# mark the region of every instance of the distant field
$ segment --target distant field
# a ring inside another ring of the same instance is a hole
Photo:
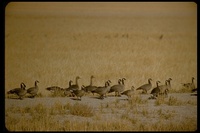
[[[69,80],[75,81],[75,77],[79,75],[81,78],[79,84],[88,85],[91,74],[95,76],[94,85],[103,85],[107,78],[111,80],[112,84],[116,84],[118,79],[124,77],[126,78],[126,89],[130,89],[133,84],[136,87],[147,82],[147,78],[152,78],[154,87],[156,81],[160,80],[164,85],[164,81],[170,77],[172,78],[172,87],[179,90],[182,82],[191,82],[191,78],[195,76],[195,85],[197,80],[197,7],[195,3],[137,3],[133,2],[131,3],[56,3],[52,4],[44,3],[11,3],[6,7],[5,30],[5,92],[13,88],[18,87],[21,82],[25,83],[27,88],[33,86],[35,80],[39,80],[40,93],[46,95],[45,88],[52,85],[57,85],[63,87],[68,87]]]

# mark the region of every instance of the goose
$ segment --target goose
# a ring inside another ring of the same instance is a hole
[[[70,85],[68,89],[69,90],[72,92],[74,91],[72,90],[79,90],[79,87],[78,80],[81,79],[78,75],[76,78],[76,83],[74,85]]]
[[[121,93],[121,95],[126,95],[128,97],[127,100],[132,97],[132,96],[134,93],[134,86],[132,86],[130,90],[127,90]]]
[[[40,82],[37,80],[35,82],[35,86],[28,89],[27,88],[27,93],[31,94],[32,96],[30,97],[34,98],[36,96],[39,89],[38,85],[36,84]]]
[[[92,92],[96,93],[100,95],[100,99],[104,99],[104,95],[108,92],[109,92],[110,88],[110,82],[112,81],[109,80],[105,82],[105,86],[101,87],[97,87],[97,89]]]
[[[123,92],[125,88],[124,80],[125,80],[127,79],[123,78],[118,80],[118,84],[117,85],[113,85],[110,89],[109,93],[114,92],[115,92],[115,96],[121,96],[120,92],[121,94],[122,90]],[[121,84],[121,82],[122,82],[122,83]]]
[[[77,89],[73,90],[74,95],[77,96],[77,100],[80,100],[81,102],[81,97],[85,95],[85,88],[84,90],[85,86],[83,86],[82,85],[81,90],[75,90]]]
[[[26,88],[25,90],[26,86],[23,82],[20,84],[21,88],[15,88],[7,92],[7,94],[15,94],[19,96],[19,100],[20,98],[22,101],[23,97],[23,95],[24,97],[27,92]]]
[[[93,92],[96,88],[97,90],[97,86],[93,86],[93,84],[92,79],[95,78],[93,75],[90,77],[90,85],[86,86],[85,88],[86,92]],[[94,93],[93,94],[94,96]]]
[[[192,83],[180,83],[185,87],[190,88],[192,89],[190,90],[195,89],[194,79],[196,78],[192,77]]]
[[[107,97],[107,95],[106,94],[109,93],[110,89],[111,88],[110,83],[113,83],[109,80],[106,82],[108,82],[107,91],[105,94],[105,97]]]
[[[64,95],[67,96],[74,96],[74,95],[70,89],[70,88],[72,85],[73,81],[71,79],[69,82],[69,87],[64,89]]]
[[[170,81],[173,79],[170,78],[166,81],[168,82],[167,87],[167,88],[164,93],[166,94],[167,97],[170,89],[171,91],[171,85]]]
[[[125,87],[124,80],[127,80],[124,78],[122,78],[121,83],[122,81],[121,87],[117,88],[116,91],[118,94],[118,96],[121,96],[121,92],[124,91]]]
[[[151,83],[152,79],[150,77],[148,80],[148,84],[145,84],[136,89],[137,90],[143,90],[143,92],[147,94],[147,91],[151,89],[152,88],[152,84]]]
[[[123,80],[119,79],[118,82],[118,84],[112,86],[110,89],[109,93],[115,92],[115,96],[117,96],[117,92],[115,91],[117,87],[118,88],[120,84],[121,86],[121,81]]]
[[[156,87],[151,91],[152,97],[150,98],[156,98],[160,92],[160,88],[159,88],[158,84],[162,82],[158,81],[156,81]]]
[[[69,81],[69,85],[66,89],[65,87],[64,90],[70,90],[70,88],[72,85],[73,81],[71,80]]]
[[[160,92],[160,93],[158,94],[167,96],[168,95],[167,91],[168,93],[168,89],[169,87],[167,83],[170,81],[166,80],[165,83],[165,85],[161,85],[159,86]]]
[[[171,89],[171,80],[173,79],[169,78],[168,81],[168,89]]]

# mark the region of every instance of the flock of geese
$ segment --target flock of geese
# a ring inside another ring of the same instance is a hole
[[[118,84],[111,86],[111,82],[110,80],[106,81],[104,86],[94,86],[92,81],[95,77],[92,75],[90,79],[90,85],[86,86],[82,85],[80,90],[80,88],[78,82],[79,79],[82,79],[78,76],[76,77],[75,84],[71,84],[74,82],[71,79],[69,82],[69,87],[67,88],[62,88],[58,86],[54,86],[48,87],[46,89],[47,91],[51,91],[52,93],[61,92],[65,96],[69,96],[77,97],[77,100],[81,100],[81,97],[85,95],[87,93],[92,93],[92,94],[96,93],[98,94],[100,99],[104,99],[105,98],[107,93],[110,93],[115,92],[115,96],[127,95],[127,100],[133,96],[134,94],[134,86],[132,86],[130,90],[125,90],[125,83],[126,78],[123,78],[118,80]],[[148,99],[154,99],[158,97],[160,95],[168,96],[169,90],[171,89],[171,85],[170,81],[173,80],[170,78],[166,80],[164,85],[159,85],[160,81],[156,81],[156,87],[152,89],[152,82],[151,84],[152,79],[150,77],[147,84],[142,85],[135,90],[142,90],[142,93],[148,94],[146,93],[151,90],[151,97]],[[15,94],[22,100],[25,95],[29,94],[31,98],[34,98],[37,94],[39,89],[38,85],[39,81],[37,79],[35,82],[35,86],[30,88],[26,89],[26,85],[23,83],[20,84],[20,88],[18,88],[12,89],[7,92],[7,94]],[[182,83],[183,86],[189,88],[193,92],[197,92],[197,88],[195,86],[194,81],[194,77],[192,77],[192,82],[190,83]]]

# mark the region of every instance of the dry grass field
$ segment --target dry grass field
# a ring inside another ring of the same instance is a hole
[[[187,93],[171,93],[168,98],[162,99],[164,98],[160,97],[156,100],[148,100],[149,95],[139,95],[135,94],[133,98],[127,101],[125,96],[119,97],[108,97],[103,100],[98,99],[94,96],[88,95],[83,97],[81,101],[74,100],[74,98],[64,97],[47,97],[31,99],[32,98],[25,98],[24,100],[10,99],[6,99],[5,122],[7,128],[11,131],[193,131],[197,130],[197,96],[191,96]]]
[[[101,101],[103,103],[98,111],[102,111],[100,116],[96,114],[96,111],[89,113],[93,106],[85,105],[89,107],[85,112],[81,113],[84,121],[85,116],[97,120],[95,123],[78,121],[74,124],[72,119],[67,117],[74,118],[80,105],[76,106],[71,103],[73,100],[69,98],[62,98],[67,101],[63,104],[55,104],[56,107],[49,110],[42,104],[39,103],[31,107],[27,106],[19,108],[22,103],[33,103],[34,100],[45,100],[47,103],[50,99],[59,100],[55,98],[49,98],[49,92],[44,89],[49,86],[56,85],[64,88],[68,87],[69,80],[73,80],[75,84],[75,77],[80,75],[79,85],[89,85],[91,75],[95,76],[93,85],[102,86],[106,80],[111,79],[112,85],[116,84],[119,78],[126,77],[126,89],[130,89],[132,85],[138,87],[147,82],[148,78],[152,78],[153,87],[156,87],[155,81],[160,80],[163,85],[166,79],[171,78],[172,92],[178,91],[182,89],[181,83],[191,82],[191,78],[195,77],[195,84],[197,87],[197,5],[191,2],[155,3],[124,2],[122,3],[99,3],[95,2],[91,3],[86,2],[44,3],[40,2],[36,3],[11,2],[6,6],[5,25],[5,97],[7,91],[14,88],[19,87],[21,82],[24,82],[28,88],[34,86],[35,79],[39,81],[39,91],[41,98],[18,100],[16,99],[5,99],[6,113],[6,127],[10,130],[44,130],[48,131],[57,130],[61,131],[84,130],[109,130],[116,131],[120,130],[143,131],[160,131],[183,130],[192,131],[197,129],[197,111],[195,101],[197,97],[192,97],[192,102],[188,97],[186,102],[176,102],[176,110],[171,110],[167,108],[171,106],[170,100],[175,100],[180,96],[176,95],[167,102],[151,100],[156,103],[151,107],[164,107],[158,109],[149,111],[146,107],[138,112],[135,104],[129,104],[127,100],[125,106],[131,115],[137,113],[143,116],[135,117],[129,117],[127,112],[115,121],[110,123],[98,123],[98,119],[102,120],[105,114],[104,109],[114,105],[113,101],[107,102],[110,97]],[[170,123],[164,124],[163,119],[168,119],[172,120],[179,110],[179,105],[181,110],[192,110],[183,123],[180,123],[181,119],[176,124]],[[158,110],[159,121],[153,125],[144,126],[141,117],[150,118],[145,120],[151,121],[151,115]],[[60,125],[55,126],[55,121],[52,115],[59,118],[61,113],[65,115],[64,126]],[[123,110],[123,104],[109,109],[116,116],[118,111]],[[10,116],[13,112],[31,116],[17,118],[17,116]],[[16,103],[16,108],[8,107],[7,103]],[[187,96],[191,94],[182,92],[181,96]],[[149,101],[140,104],[144,106],[149,103]],[[83,104],[84,99],[77,104]],[[127,119],[130,127],[124,126],[127,125]],[[90,99],[97,100],[97,104],[100,99]],[[29,122],[26,121],[31,118]]]

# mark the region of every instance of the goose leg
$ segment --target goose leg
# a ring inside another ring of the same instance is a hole
[[[121,95],[119,91],[118,92],[118,96],[121,97]]]

